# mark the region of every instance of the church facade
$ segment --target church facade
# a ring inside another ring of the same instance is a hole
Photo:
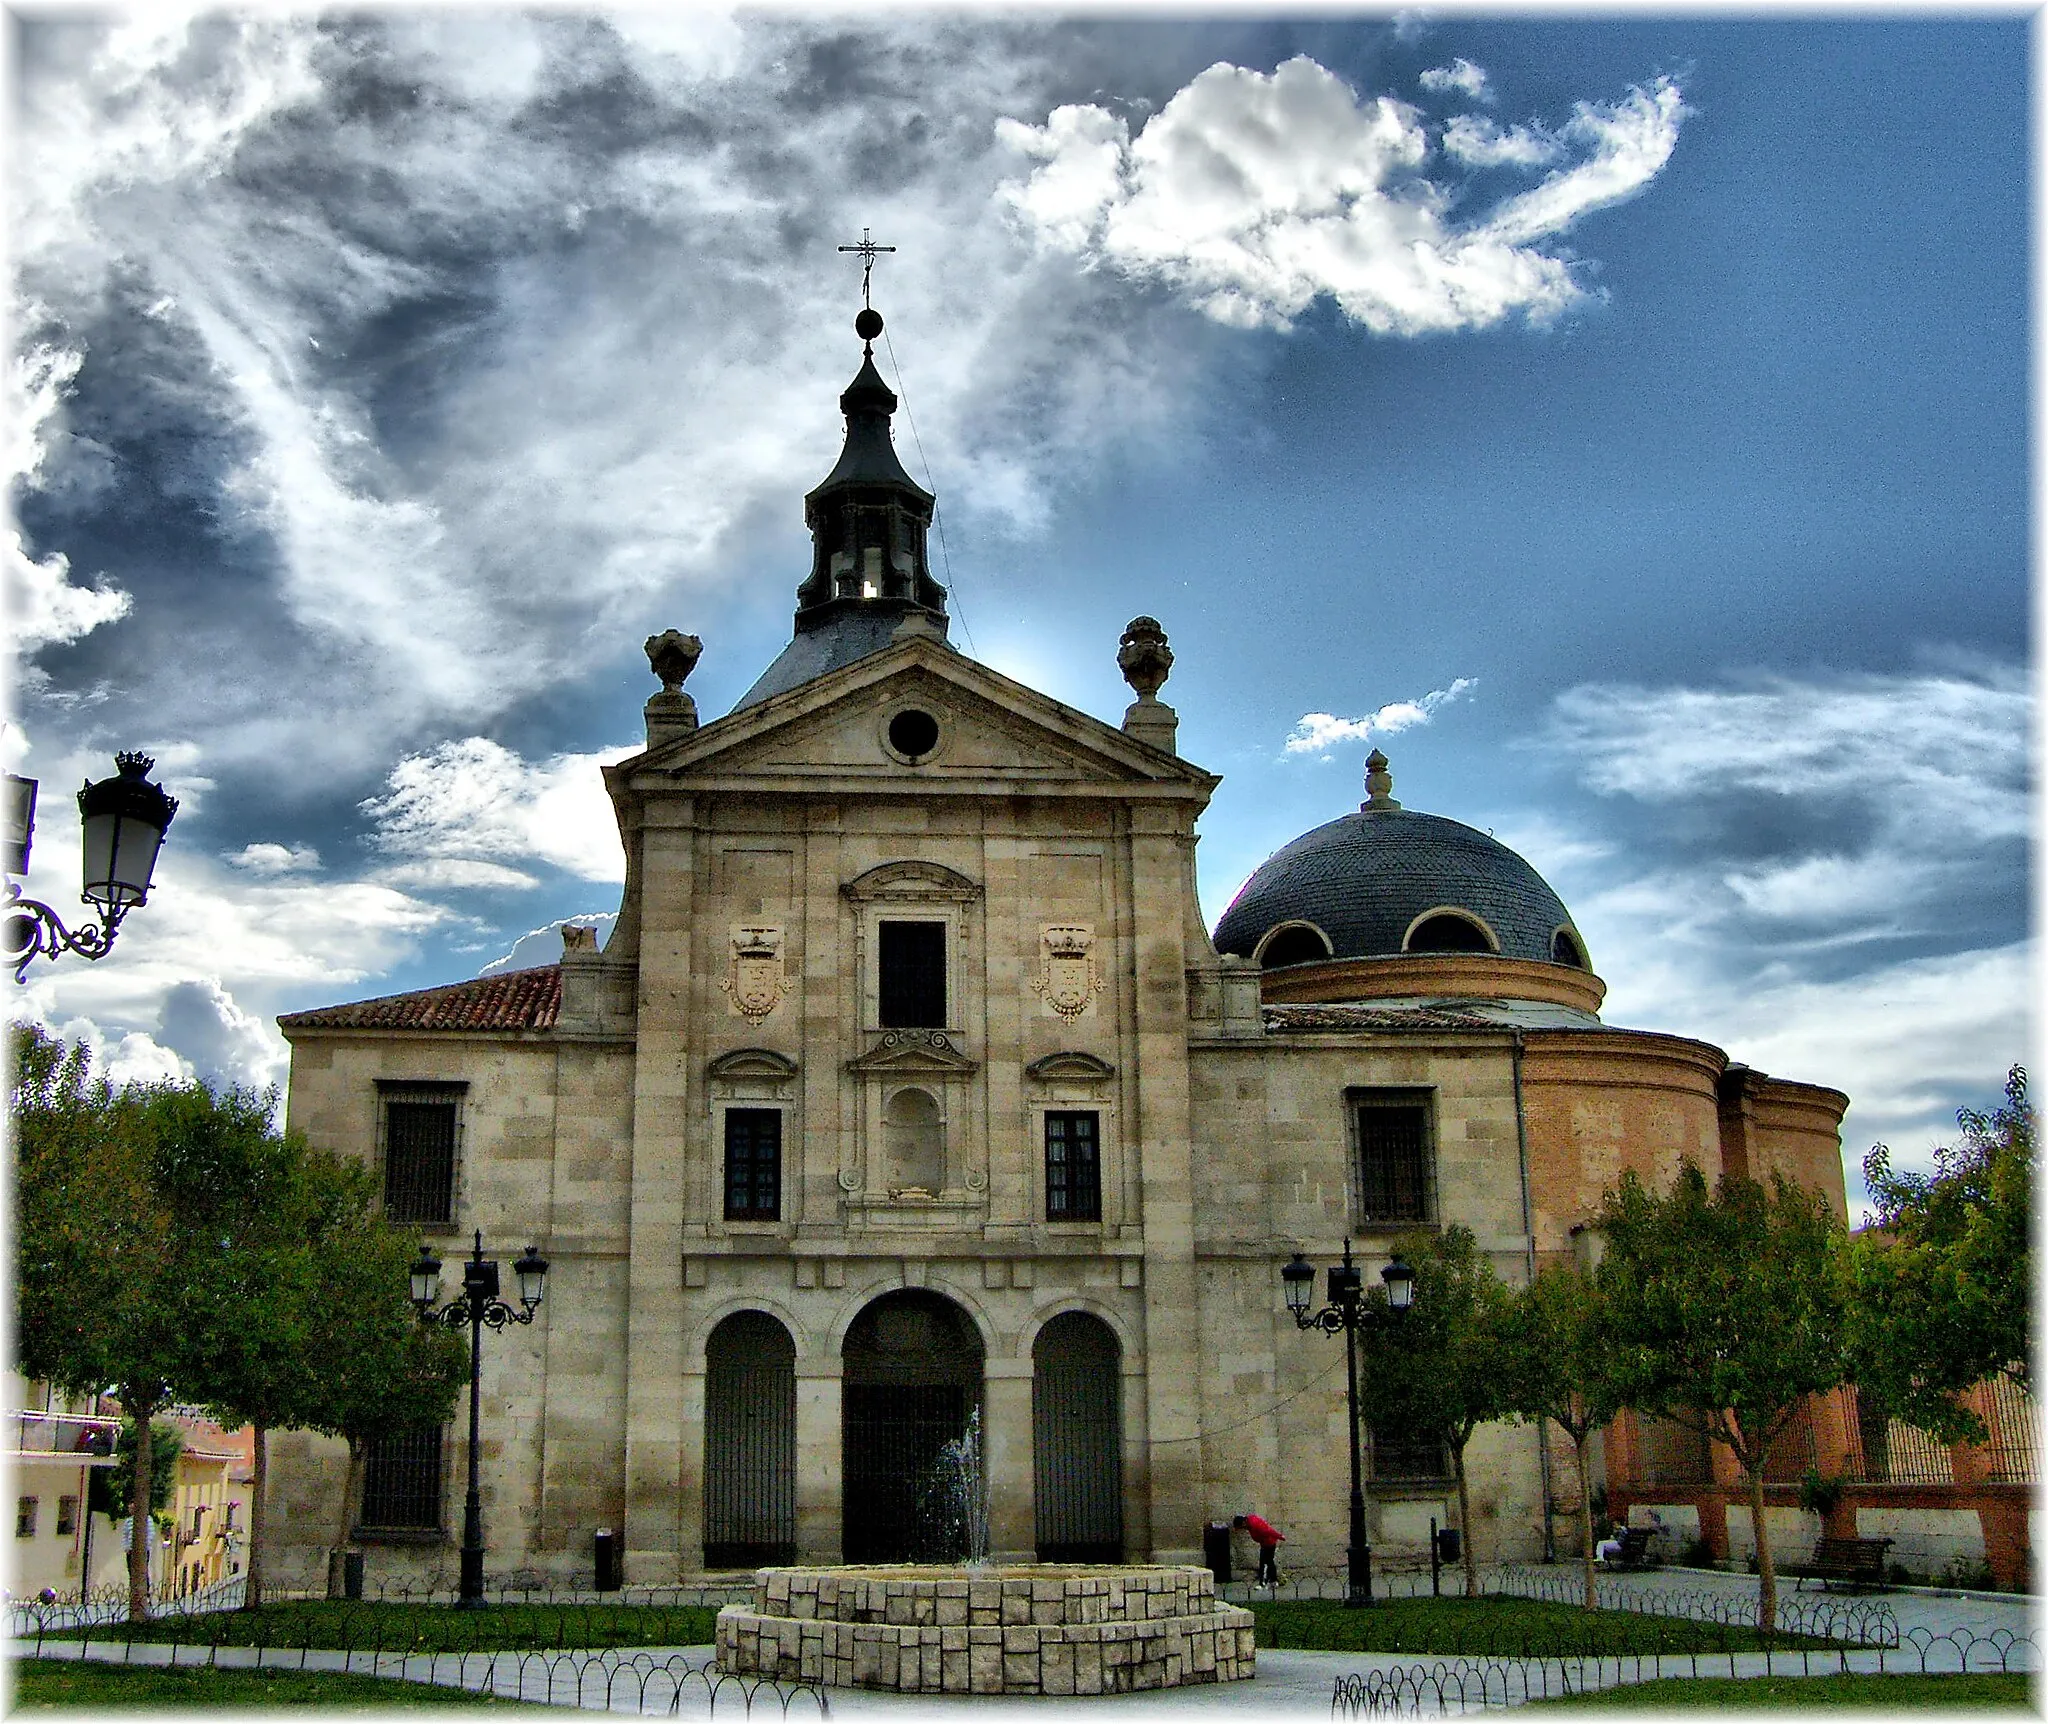
[[[288,1016],[291,1125],[374,1168],[393,1218],[420,1225],[452,1269],[479,1230],[490,1256],[536,1244],[553,1265],[538,1320],[486,1341],[481,1465],[491,1573],[588,1574],[599,1529],[621,1539],[627,1582],[657,1584],[770,1560],[886,1560],[982,1548],[1005,1558],[1199,1561],[1204,1524],[1253,1507],[1284,1528],[1296,1572],[1341,1569],[1348,1470],[1341,1346],[1293,1325],[1278,1270],[1296,1250],[1327,1263],[1351,1237],[1370,1276],[1405,1229],[1462,1222],[1509,1281],[1559,1254],[1625,1168],[1664,1183],[1686,1157],[1710,1171],[1784,1172],[1842,1202],[1839,1092],[1749,1071],[1704,1042],[1603,1024],[1603,985],[1565,908],[1526,862],[1479,831],[1401,806],[1376,755],[1364,806],[1284,846],[1209,931],[1195,895],[1197,823],[1218,779],[1178,756],[1165,633],[1139,617],[1113,649],[1136,696],[1117,724],[1074,710],[959,653],[924,548],[934,500],[898,464],[872,348],[844,395],[845,452],[804,504],[816,547],[788,647],[730,713],[703,724],[683,688],[700,644],[672,631],[647,643],[662,690],[648,701],[646,751],[605,770],[628,861],[621,911],[606,945],[571,927],[558,965]],[[281,1580],[312,1577],[342,1530],[377,1546],[375,1575],[453,1573],[466,1457],[461,1423],[380,1441],[346,1516],[341,1446],[300,1432],[274,1438],[271,1506]],[[1472,1445],[1472,1537],[1483,1559],[1534,1555],[1572,1483],[1525,1429],[1487,1428]],[[1439,1457],[1373,1432],[1369,1530],[1380,1553],[1414,1552],[1456,1504]],[[949,1486],[969,1443],[979,1452],[980,1502]]]

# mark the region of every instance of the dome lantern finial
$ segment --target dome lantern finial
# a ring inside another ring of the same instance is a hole
[[[1374,812],[1384,810],[1399,810],[1402,805],[1391,796],[1393,781],[1389,769],[1389,760],[1376,746],[1367,757],[1365,783],[1369,799],[1361,805],[1361,812]]]

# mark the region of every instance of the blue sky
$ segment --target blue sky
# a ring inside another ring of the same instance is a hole
[[[632,746],[650,681],[638,642],[672,625],[705,639],[692,694],[719,715],[779,651],[807,556],[800,502],[836,454],[860,271],[835,249],[872,227],[903,455],[937,494],[957,645],[1112,722],[1124,706],[1115,639],[1139,611],[1169,630],[1182,753],[1226,777],[1202,828],[1201,889],[1211,922],[1265,854],[1358,802],[1364,753],[1385,747],[1404,803],[1489,829],[1528,854],[1574,910],[1618,1022],[1703,1036],[1758,1067],[1849,1090],[1848,1163],[1880,1137],[1915,1162],[2026,1053],[2028,1018],[2027,24],[2020,16],[1191,18],[898,12],[859,22],[796,11],[518,14],[402,9],[175,22],[13,17],[12,768],[45,781],[33,891],[76,902],[67,790],[119,747],[148,747],[182,804],[157,897],[106,964],[45,966],[14,1009],[97,1044],[116,1073],[281,1079],[277,1012],[450,980],[546,955],[552,922],[614,909],[621,862],[595,767]]]

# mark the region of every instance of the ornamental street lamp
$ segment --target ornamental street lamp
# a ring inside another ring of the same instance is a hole
[[[1328,1303],[1320,1310],[1310,1310],[1315,1270],[1298,1251],[1281,1270],[1288,1308],[1301,1331],[1315,1328],[1331,1334],[1343,1332],[1346,1342],[1348,1428],[1350,1440],[1349,1536],[1345,1606],[1362,1607],[1372,1604],[1370,1548],[1366,1542],[1357,1392],[1356,1335],[1369,1324],[1383,1319],[1364,1303],[1362,1271],[1353,1263],[1349,1236],[1345,1237],[1343,1263],[1327,1269]],[[1397,1255],[1381,1272],[1392,1320],[1398,1321],[1413,1302],[1414,1271]]]
[[[9,879],[0,906],[0,946],[13,964],[17,984],[36,956],[55,957],[67,950],[94,961],[106,954],[127,911],[146,902],[156,858],[179,803],[146,777],[155,762],[145,754],[122,752],[115,756],[119,776],[85,784],[78,797],[83,829],[83,898],[97,909],[98,925],[68,931],[51,906],[23,897],[17,877],[27,874],[33,834],[38,781],[7,774],[0,861]]]
[[[436,1311],[441,1263],[424,1242],[410,1272],[410,1297],[423,1322],[455,1328],[469,1327],[471,1354],[468,1471],[458,1605],[475,1609],[484,1605],[483,1570],[485,1553],[479,1480],[480,1348],[482,1329],[500,1330],[511,1322],[530,1324],[543,1299],[548,1263],[531,1244],[513,1266],[522,1309],[516,1311],[499,1298],[499,1264],[483,1256],[479,1229],[471,1258],[465,1262],[462,1294]]]

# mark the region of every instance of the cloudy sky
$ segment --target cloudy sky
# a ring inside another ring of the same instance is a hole
[[[872,229],[905,464],[936,492],[956,643],[996,667],[1115,722],[1117,633],[1142,610],[1170,632],[1182,752],[1226,777],[1202,829],[1201,890],[1211,921],[1273,848],[1357,804],[1364,753],[1385,747],[1404,803],[1489,829],[1527,854],[1565,898],[1609,987],[1608,1021],[1704,1036],[1763,1069],[1849,1090],[1848,1162],[1880,1138],[1917,1161],[1964,1104],[1990,1103],[2029,1035],[2025,21],[2018,18],[1232,17],[646,12],[395,10],[161,22],[12,15],[11,768],[44,781],[31,890],[74,906],[78,847],[68,792],[119,747],[149,749],[181,806],[155,898],[104,965],[45,965],[13,1010],[100,1044],[111,1070],[280,1081],[278,1012],[457,979],[559,950],[552,923],[614,910],[623,864],[596,767],[636,745],[647,633],[680,626],[706,642],[691,688],[707,718],[723,713],[780,649],[808,554],[799,500],[836,456],[860,268],[835,248]]]

